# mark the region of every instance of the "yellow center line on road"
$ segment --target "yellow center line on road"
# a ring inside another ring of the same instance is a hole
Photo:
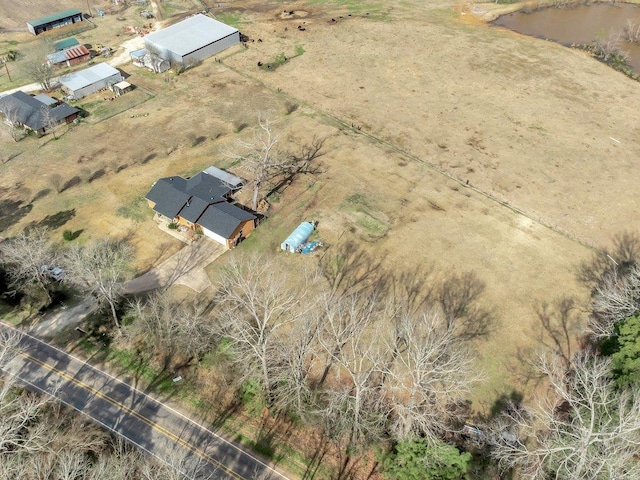
[[[44,368],[73,383],[97,397],[102,399],[110,403],[125,412],[130,414],[171,440],[185,447],[205,460],[214,465],[222,469],[234,478],[240,480],[246,479],[217,460],[209,456],[205,452],[183,439],[166,428],[147,418],[123,404],[108,396],[64,371],[62,371],[51,365],[36,358],[25,352],[20,352],[19,355],[32,362],[36,363]]]

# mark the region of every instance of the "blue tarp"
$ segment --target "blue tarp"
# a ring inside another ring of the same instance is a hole
[[[285,251],[289,251],[295,253],[298,248],[305,243],[313,231],[315,226],[309,222],[303,222],[293,231],[281,245],[281,249]]]

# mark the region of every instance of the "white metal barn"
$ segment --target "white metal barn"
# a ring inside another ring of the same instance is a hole
[[[188,66],[214,55],[240,42],[240,34],[238,30],[228,25],[201,14],[197,14],[171,26],[145,36],[145,48],[172,63]]]
[[[118,83],[124,79],[120,71],[105,63],[99,63],[89,68],[61,77],[60,82],[65,91],[76,99],[79,99],[96,92],[107,87],[111,84]]]

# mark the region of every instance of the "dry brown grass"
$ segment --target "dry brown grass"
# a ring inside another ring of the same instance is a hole
[[[299,15],[282,20],[280,5],[249,0],[232,5],[245,33],[257,41],[225,53],[224,64],[210,62],[166,82],[128,66],[132,81],[158,95],[141,105],[96,125],[82,125],[59,140],[37,148],[43,140],[29,139],[15,146],[3,138],[2,148],[22,150],[22,155],[0,167],[0,188],[12,189],[22,180],[34,193],[48,186],[47,176],[60,171],[69,176],[82,167],[122,164],[128,168],[58,194],[53,193],[35,202],[33,210],[6,233],[13,234],[29,222],[74,207],[77,215],[63,228],[87,230],[83,237],[130,233],[140,252],[139,267],[144,269],[177,246],[171,238],[157,234],[150,219],[137,222],[117,215],[118,209],[141,197],[159,176],[192,173],[210,164],[231,165],[220,153],[239,134],[232,133],[237,122],[255,123],[255,111],[270,110],[280,117],[283,142],[296,147],[315,135],[328,136],[323,174],[313,179],[300,179],[275,205],[273,216],[239,250],[276,251],[281,239],[303,219],[317,218],[323,241],[334,246],[342,234],[360,239],[363,247],[382,257],[387,268],[406,269],[418,264],[434,264],[442,270],[474,271],[487,283],[486,306],[495,309],[499,329],[490,339],[477,342],[488,378],[476,391],[477,406],[489,405],[501,393],[528,388],[519,376],[518,350],[531,345],[535,303],[566,293],[587,296],[574,279],[574,266],[591,253],[586,246],[604,243],[613,233],[630,227],[638,212],[632,193],[640,175],[635,167],[640,131],[633,121],[639,106],[638,84],[600,64],[583,53],[464,20],[440,2],[372,3],[370,16],[366,10],[317,0],[290,4]],[[290,56],[300,44],[306,52],[269,73],[255,66],[283,52]],[[352,208],[348,199],[359,193],[367,208]],[[292,268],[314,259],[290,256]],[[297,111],[284,116],[286,104],[299,104]],[[159,246],[165,242],[172,244],[163,254]],[[194,146],[194,137],[207,139]],[[500,204],[506,202],[522,213]]]

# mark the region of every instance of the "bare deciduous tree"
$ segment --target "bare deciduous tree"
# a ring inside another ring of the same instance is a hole
[[[117,314],[117,305],[124,293],[124,282],[130,275],[134,251],[132,246],[125,241],[106,238],[92,242],[85,246],[74,245],[64,252],[64,264],[66,269],[65,282],[82,289],[89,294],[94,295],[100,305],[109,307],[115,324],[119,329],[120,325]]]
[[[4,264],[11,280],[11,285],[19,290],[30,293],[34,285],[45,295],[48,305],[51,301],[48,287],[51,280],[43,266],[48,265],[54,265],[57,261],[57,254],[45,228],[33,228],[24,231],[16,237],[3,241],[0,245],[0,261]]]
[[[592,333],[598,338],[610,337],[613,333],[615,323],[640,313],[640,265],[634,264],[625,273],[614,270],[604,278],[602,282],[595,287],[593,297],[593,316],[589,325]]]
[[[44,397],[22,391],[17,391],[13,376],[5,376],[0,387],[0,455],[10,451],[42,452],[47,450],[50,440],[51,428],[45,423],[36,421],[41,409],[49,403],[49,397]]]
[[[201,308],[193,302],[184,301],[179,303],[172,302],[163,291],[152,295],[145,301],[139,299],[132,303],[130,313],[134,318],[131,324],[124,328],[125,332],[144,343],[145,348],[156,354],[164,356],[166,364],[176,354],[189,358],[197,357],[212,346],[212,337],[208,322]]]
[[[492,454],[504,468],[519,468],[524,477],[532,480],[554,478],[560,480],[582,479],[587,480],[640,478],[640,463],[637,457],[637,450],[640,443],[640,397],[637,392],[613,388],[609,362],[606,358],[582,355],[574,361],[574,368],[567,372],[563,361],[554,357],[540,357],[539,370],[548,380],[550,388],[537,407],[526,410],[520,409],[512,412],[509,419],[518,433],[518,439],[510,439],[496,434]]]
[[[52,133],[54,139],[58,139],[56,135],[55,130],[60,123],[60,121],[53,115],[52,110],[49,106],[43,105],[41,108],[41,114],[44,131],[46,132],[48,131]]]
[[[254,257],[247,261],[234,260],[224,269],[218,292],[221,333],[227,337],[236,355],[236,360],[249,377],[258,379],[266,397],[272,396],[273,368],[277,359],[281,358],[279,351],[282,347],[281,335],[284,329],[300,319],[308,311],[313,308],[312,302],[304,288],[293,289],[288,286],[288,277],[277,266],[275,262],[261,257]]]
[[[13,105],[9,105],[4,108],[2,112],[4,119],[4,123],[6,124],[10,134],[13,140],[17,142],[25,135],[23,123],[22,125],[21,121],[21,117],[19,109]]]
[[[480,378],[473,372],[473,358],[465,344],[459,342],[454,328],[439,313],[416,315],[404,315],[397,321],[398,325],[395,336],[385,336],[387,361],[379,366],[383,379],[380,396],[388,411],[389,429],[395,439],[404,439],[414,436],[420,436],[435,439],[450,429],[455,412],[451,407],[462,401],[471,390],[472,385]]]
[[[320,382],[321,386],[327,378],[334,362],[339,357],[342,350],[349,342],[360,337],[368,326],[372,325],[383,315],[380,309],[381,304],[374,295],[356,294],[341,297],[330,293],[319,293],[319,307],[322,313],[319,341],[327,352],[327,361]]]
[[[23,66],[25,72],[34,82],[38,82],[44,91],[47,92],[51,90],[53,77],[53,70],[49,64],[42,61],[43,55],[41,56],[37,54],[38,58],[26,62]]]
[[[336,436],[347,433],[350,446],[361,446],[382,438],[387,419],[386,412],[381,408],[380,395],[381,378],[378,367],[382,364],[385,351],[380,348],[380,336],[382,332],[374,327],[368,332],[361,331],[338,349],[334,349],[335,342],[325,345],[325,349],[336,365],[335,378],[331,385],[322,392],[323,417],[327,431]]]
[[[320,317],[314,312],[309,312],[299,319],[290,333],[283,336],[281,343],[280,358],[276,360],[276,366],[274,370],[274,395],[275,401],[274,406],[281,411],[294,411],[299,417],[304,418],[312,401],[311,376],[313,370],[319,360],[320,348],[317,340],[320,322]]]
[[[602,61],[607,62],[612,59],[612,57],[617,56],[627,60],[628,58],[628,54],[622,50],[623,39],[623,35],[621,31],[616,32],[610,32],[608,35],[604,34],[600,34],[596,36],[596,40],[594,42],[597,56],[602,59]]]
[[[303,146],[299,154],[290,154],[281,149],[279,145],[279,138],[275,128],[275,122],[266,115],[261,113],[258,116],[258,125],[251,140],[238,140],[237,151],[227,153],[231,157],[241,160],[243,169],[247,172],[252,190],[252,209],[257,210],[260,197],[266,190],[275,191],[292,182],[296,176],[306,173],[311,173],[315,171],[311,166],[313,161],[321,155],[321,151],[325,140],[314,137],[310,145]]]

